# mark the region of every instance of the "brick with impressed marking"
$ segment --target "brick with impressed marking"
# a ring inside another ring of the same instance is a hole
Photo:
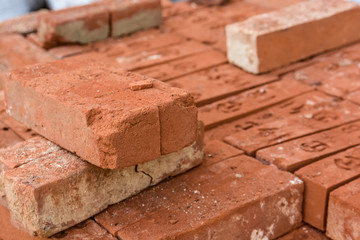
[[[81,56],[57,61],[53,64],[37,65],[12,71],[8,75],[6,86],[6,98],[9,114],[22,123],[68,150],[74,152],[83,159],[101,167],[114,169],[152,160],[163,154],[171,153],[191,144],[196,139],[197,117],[197,111],[192,98],[188,93],[182,90],[170,87],[166,84],[137,74],[128,73],[102,64],[85,56]],[[153,87],[137,91],[131,91],[128,83],[147,80],[153,81]]]
[[[95,217],[96,221],[106,228],[110,233],[115,234],[120,238],[125,240],[132,239],[206,239],[210,236],[214,239],[273,239],[293,229],[301,222],[302,186],[301,180],[288,173],[280,171],[273,167],[263,165],[259,162],[246,156],[239,156],[207,166],[201,166],[190,172],[170,180],[116,205],[112,206],[102,213]]]
[[[135,194],[148,187],[156,184],[168,177],[177,175],[201,163],[203,159],[203,134],[200,126],[197,140],[193,144],[174,153],[163,155],[159,158],[151,161],[133,166],[112,170],[102,169],[83,161],[73,154],[61,149],[30,161],[16,168],[4,171],[5,193],[14,223],[21,228],[34,235],[49,236],[68,228],[98,213],[106,208]]]
[[[256,156],[257,159],[276,165],[278,168],[292,172],[310,163],[327,156],[354,146],[360,144],[360,122],[356,120],[356,122],[348,124],[332,129],[307,136],[257,151]]]
[[[322,98],[323,94],[313,92],[313,101],[308,95],[300,96],[303,100],[303,104],[292,107],[288,117],[279,119],[262,125],[256,126],[245,132],[241,131],[228,136],[224,139],[226,142],[243,150],[250,154],[255,154],[256,151],[266,147],[272,146],[290,140],[328,129],[343,125],[360,119],[360,114],[358,106],[348,101],[339,102],[332,98],[326,98],[329,100],[325,102]],[[320,95],[320,99],[316,98]]]
[[[228,57],[230,62],[252,73],[262,73],[288,64],[310,56],[354,42],[360,39],[360,9],[356,3],[342,0],[308,0],[273,12],[267,13],[250,18],[245,21],[229,25],[226,28],[228,52]]]
[[[360,238],[360,206],[359,202],[360,192],[360,179],[357,179],[344,186],[341,187],[330,194],[328,213],[326,232],[326,235],[333,239],[339,240],[358,239]]]
[[[328,201],[330,192],[344,184],[360,176],[360,147],[356,147],[320,160],[305,167],[295,172],[296,175],[303,180],[305,185],[303,215],[304,213],[304,221],[321,230],[325,230]]]
[[[223,123],[228,122],[249,114],[253,113],[262,109],[296,96],[306,92],[311,91],[311,87],[295,81],[277,81],[279,82],[270,83],[241,93],[199,108],[199,117],[204,123],[206,129],[212,128]]]
[[[110,37],[117,37],[137,31],[148,28],[155,27],[160,25],[162,21],[161,3],[160,0],[143,0],[139,1],[127,0],[110,0],[105,5],[108,10],[110,14],[110,22],[111,26]]]

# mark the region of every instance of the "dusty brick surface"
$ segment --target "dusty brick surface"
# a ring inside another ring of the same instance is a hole
[[[336,188],[360,176],[360,170],[359,166],[360,158],[360,148],[356,147],[355,148],[351,148],[346,151],[331,156],[320,160],[296,171],[295,174],[303,180],[305,185],[304,198],[304,221],[317,228],[325,231],[328,201],[329,193]]]
[[[310,163],[327,156],[354,146],[360,144],[359,133],[360,135],[360,122],[356,120],[356,122],[348,124],[332,129],[307,136],[284,143],[257,151],[256,156],[257,159],[276,165],[281,169],[293,172],[294,171]]]
[[[360,206],[359,208],[360,180],[358,179],[334,191],[330,195],[328,213],[328,217],[326,235],[333,239],[345,240],[346,239],[358,239],[360,236]]]
[[[223,123],[232,121],[248,114],[250,114],[275,104],[309,91],[311,91],[311,88],[295,81],[280,81],[278,82],[270,83],[230,97],[199,108],[199,119],[203,121],[206,129],[214,127]]]
[[[171,238],[186,239],[196,237],[203,239],[210,235],[214,238],[225,239],[235,239],[241,237],[245,239],[267,238],[275,238],[296,227],[301,221],[302,184],[300,180],[287,173],[279,171],[272,167],[266,166],[251,158],[244,156],[241,156],[222,161],[206,167],[200,167],[186,174],[163,183],[132,198],[111,207],[96,217],[95,220],[108,229],[110,233],[115,234],[123,240],[136,238],[149,239]],[[275,187],[279,182],[283,183]]]
[[[293,231],[277,239],[280,240],[327,240],[330,239],[326,237],[325,234],[307,225],[304,225]]]
[[[359,28],[359,21],[353,19],[360,19],[360,9],[356,3],[346,1],[332,0],[321,0],[319,1],[303,1],[299,3],[273,12],[260,15],[250,18],[245,21],[229,25],[226,29],[227,37],[228,55],[229,61],[252,73],[259,73],[268,71],[324,51],[339,47],[356,41],[360,39]],[[285,46],[290,51],[284,51]],[[327,36],[332,36],[330,40]]]
[[[191,93],[195,100],[197,106],[202,106],[221,99],[264,84],[277,80],[279,78],[273,75],[267,74],[259,76],[255,76],[247,73],[229,64],[222,64],[222,65],[213,67],[169,81],[169,84],[175,87],[185,89]]]
[[[166,84],[153,80],[153,87],[139,91],[133,91],[129,89],[129,83],[147,79],[152,80],[143,76],[129,73],[106,66],[91,59],[83,58],[70,58],[56,62],[56,64],[35,65],[28,68],[18,69],[9,73],[6,86],[7,92],[6,97],[8,108],[8,113],[16,119],[68,150],[74,152],[82,158],[98,166],[112,169],[131,165],[152,160],[166,154],[177,151],[195,141],[197,124],[197,110],[190,95],[183,90],[172,88]],[[49,82],[49,74],[57,74],[53,76]],[[114,104],[115,99],[119,100]],[[36,72],[31,71],[35,68]],[[81,67],[83,63],[85,67]]]

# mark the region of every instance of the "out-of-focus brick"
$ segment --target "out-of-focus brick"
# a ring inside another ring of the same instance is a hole
[[[4,124],[4,123],[0,121],[0,149],[3,148],[5,148],[11,146],[15,144],[23,141],[23,139],[17,135],[14,131],[9,128],[10,127]]]
[[[19,136],[23,139],[26,140],[33,137],[37,135],[38,134],[31,129],[22,124],[7,114],[6,111],[0,111],[0,120]]]
[[[350,183],[337,189],[330,194],[327,223],[326,231],[326,235],[333,239],[339,240],[358,239],[360,238],[360,206],[359,202],[360,192],[360,178]]]
[[[313,163],[295,172],[295,174],[303,180],[305,185],[303,211],[304,217],[304,221],[321,230],[325,230],[326,224],[327,208],[329,195],[331,191],[344,184],[360,176],[360,147],[356,147],[347,150],[347,151],[336,154]]]
[[[279,82],[270,83],[241,93],[199,108],[199,119],[203,121],[206,129],[212,128],[223,123],[232,121],[248,114],[250,114],[270,106],[281,102],[306,92],[311,91],[310,87],[295,81],[277,81]]]
[[[160,0],[143,0],[139,1],[125,0],[109,0],[105,5],[110,14],[110,25],[111,23],[110,36],[113,37],[117,37],[137,31],[148,28],[155,27],[160,25],[162,21],[161,3]]]
[[[191,145],[180,150],[145,163],[120,169],[110,170],[99,168],[83,161],[74,155],[64,150],[59,150],[37,158],[13,169],[6,170],[4,174],[5,193],[14,224],[33,235],[44,236],[50,236],[83,221],[105,209],[109,206],[125,199],[148,187],[156,184],[168,177],[174,176],[188,170],[201,163],[203,159],[203,136],[201,127],[198,134],[199,138]],[[24,156],[19,157],[24,161]]]
[[[307,225],[305,225],[277,239],[280,240],[329,240],[325,235],[325,234]]]
[[[169,84],[175,87],[179,87],[188,91],[193,95],[197,106],[202,106],[229,96],[234,95],[251,88],[277,80],[277,76],[266,74],[259,76],[255,76],[245,72],[229,64],[223,64],[223,65],[212,67],[208,69],[190,74],[170,81]]]
[[[276,165],[278,168],[292,172],[310,163],[332,154],[360,144],[359,134],[360,136],[360,122],[356,120],[356,122],[348,124],[332,129],[314,134],[273,146],[268,148],[262,149],[256,152],[256,158],[263,161]]]
[[[48,51],[48,53],[57,59],[62,59],[73,56],[85,53],[91,51],[91,48],[87,46],[79,45],[67,45],[65,46],[60,46],[52,48]]]
[[[158,158],[162,154],[169,154],[189,145],[196,139],[197,117],[197,111],[192,98],[186,91],[170,87],[166,84],[137,74],[130,73],[107,66],[85,56],[81,56],[57,61],[50,64],[31,66],[9,72],[6,84],[6,100],[9,114],[20,122],[70,151],[74,152],[82,158],[98,166],[111,169],[128,166]],[[129,83],[146,80],[153,80],[153,87],[139,91],[133,91],[129,89]]]
[[[274,167],[266,166],[251,158],[244,156],[241,156],[225,160],[209,166],[201,166],[188,173],[172,179],[129,199],[111,207],[94,218],[96,221],[106,228],[110,233],[115,234],[122,239],[187,239],[192,238],[205,239],[209,236],[215,239],[273,239],[297,227],[301,223],[302,181],[288,173],[279,171]]]
[[[348,1],[338,0],[321,0],[313,1],[309,0],[272,12],[252,17],[245,21],[226,26],[228,53],[229,61],[252,73],[262,73],[283,66],[301,59],[360,40],[360,34],[358,30],[360,27],[360,9],[356,3]]]

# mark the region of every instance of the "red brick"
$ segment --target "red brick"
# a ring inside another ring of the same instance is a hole
[[[153,66],[157,64],[163,63],[196,54],[204,51],[209,49],[208,47],[202,44],[195,42],[191,41],[187,41],[179,44],[158,49],[147,51],[142,52],[134,54],[126,54],[116,57],[116,61],[120,67],[125,69],[131,71]]]
[[[327,226],[326,235],[333,239],[341,240],[354,239],[359,239],[360,235],[360,206],[359,202],[360,192],[360,180],[358,179],[334,191],[330,195],[329,206],[328,211]]]
[[[225,63],[227,62],[225,55],[217,51],[213,50],[202,52],[191,56],[182,58],[177,60],[166,62],[162,64],[153,66],[153,67],[142,69],[136,72],[144,75],[149,76],[162,81],[169,81],[175,78],[210,67]]]
[[[162,15],[165,19],[169,18],[182,14],[186,13],[193,12],[202,8],[202,6],[198,6],[197,4],[190,4],[189,2],[185,1],[176,2],[172,2],[168,0],[163,0],[161,1],[162,5]]]
[[[279,82],[270,83],[241,93],[199,108],[199,119],[203,121],[206,129],[212,128],[224,123],[229,122],[242,117],[271,106],[311,90],[310,87],[295,81],[277,81]]]
[[[214,141],[210,141],[206,142],[205,149],[205,157],[203,165],[210,165],[221,161],[235,156],[243,154],[243,152],[221,141],[217,140],[212,140]]]
[[[115,234],[122,239],[185,239],[194,238],[204,239],[210,237],[217,239],[246,239],[269,238],[273,239],[296,227],[301,221],[302,185],[300,180],[285,172],[278,171],[274,167],[266,166],[251,158],[244,156],[239,156],[210,165],[197,168],[190,172],[170,180],[116,205],[112,206],[94,218],[99,223],[106,228],[110,233]]]
[[[27,34],[36,31],[38,23],[38,17],[48,12],[49,11],[45,9],[41,9],[41,10],[33,12],[14,18],[0,22],[0,34],[11,33]]]
[[[159,158],[148,162],[124,168],[112,170],[102,169],[83,161],[74,155],[62,149],[29,159],[28,156],[42,154],[41,148],[34,148],[34,143],[27,141],[22,150],[13,152],[9,149],[5,157],[9,166],[15,166],[21,163],[27,163],[15,168],[5,169],[4,176],[5,193],[14,224],[33,235],[50,236],[83,221],[105,209],[109,206],[136,194],[146,188],[154,185],[165,179],[184,172],[200,164],[203,159],[203,139],[202,129],[199,128],[198,138],[193,144],[174,153],[163,155]],[[12,155],[16,156],[16,162],[11,159]],[[52,142],[50,148],[57,146]]]
[[[110,14],[110,26],[111,24],[110,35],[112,37],[117,37],[137,31],[153,27],[160,25],[162,21],[161,4],[160,0],[147,0],[137,1],[125,0],[117,1],[109,0],[105,5],[108,10]]]
[[[263,161],[276,165],[278,168],[292,172],[310,163],[327,156],[354,146],[360,144],[359,134],[360,132],[360,122],[359,121],[348,124],[332,129],[307,136],[260,150],[256,152],[256,158]]]
[[[140,75],[129,73],[106,66],[85,56],[64,59],[51,64],[38,65],[10,71],[6,86],[6,97],[8,108],[8,113],[14,118],[68,150],[77,154],[82,158],[96,165],[107,168],[116,168],[128,166],[158,158],[162,154],[168,154],[189,145],[196,139],[197,117],[197,110],[190,95],[183,90],[172,88],[165,84],[155,80],[152,88],[134,92],[129,89],[129,83],[149,79]],[[121,100],[114,105],[115,99]],[[47,80],[51,75],[51,82]]]
[[[39,17],[38,33],[39,41],[44,43],[47,46],[54,46],[65,43],[87,43],[99,40],[106,39],[109,35],[109,13],[103,4],[99,3],[85,5],[56,11],[52,11],[46,14]]]
[[[328,199],[329,193],[338,187],[360,176],[359,160],[360,160],[360,147],[356,147],[347,150],[347,151],[336,154],[318,161],[298,170],[295,174],[303,180],[305,185],[303,215],[304,213],[304,221],[321,230],[325,230]]]
[[[354,104],[347,101],[340,102],[332,101],[325,102],[321,101],[318,105],[318,101],[314,95],[313,100],[304,99],[305,104],[294,107],[288,117],[284,118],[252,128],[245,133],[240,131],[225,138],[226,142],[243,150],[250,154],[254,154],[257,150],[284,142],[290,140],[339,126],[348,123],[352,122],[360,118],[360,113],[358,107]],[[291,114],[292,112],[296,114]]]
[[[23,141],[23,139],[18,136],[15,132],[2,122],[0,120],[0,149],[3,148],[5,148],[16,144]]]
[[[360,9],[356,3],[339,0],[323,0],[315,1],[307,0],[273,12],[255,16],[245,21],[226,26],[228,54],[229,61],[243,68],[247,71],[254,73],[262,73],[331,49],[339,47],[360,40],[360,35],[358,31],[360,19]],[[288,48],[288,52],[283,50]]]
[[[52,48],[48,51],[48,53],[57,59],[62,59],[73,56],[81,54],[88,52],[92,51],[90,50],[92,49],[87,46],[79,45],[68,45],[64,46],[60,46]]]
[[[328,240],[328,239],[325,235],[325,234],[307,225],[305,225],[289,233],[282,237],[278,238],[278,240]]]
[[[289,6],[300,2],[305,0],[270,0],[266,1],[258,0],[246,0],[244,1],[259,5],[263,7],[274,9],[277,9]]]
[[[36,46],[19,34],[7,34],[5,35],[1,35],[0,40],[0,89],[2,89],[2,82],[3,74],[7,71],[11,69],[27,65],[42,62],[46,62],[54,59],[44,50]]]
[[[38,134],[31,129],[22,124],[10,116],[4,111],[0,111],[0,121],[1,121],[6,125],[14,132],[23,139],[26,140],[33,137],[37,135]]]
[[[241,92],[260,85],[274,81],[278,79],[276,76],[267,74],[259,76],[255,76],[247,73],[229,64],[224,64],[219,66],[214,67],[198,72],[193,73],[173,80],[169,82],[170,85],[184,89],[190,92],[194,97],[197,106],[202,106],[221,99]]]

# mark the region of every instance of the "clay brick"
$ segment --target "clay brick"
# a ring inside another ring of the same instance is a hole
[[[282,237],[278,238],[278,240],[328,240],[328,239],[325,235],[325,234],[307,225],[305,225],[289,233]]]
[[[85,5],[56,11],[52,11],[39,17],[38,30],[37,34],[40,42],[42,42],[47,46],[56,46],[65,43],[82,43],[82,44],[105,39],[109,36],[110,27],[109,26],[109,13],[103,4],[99,3]]]
[[[197,111],[192,98],[188,93],[182,90],[170,87],[162,82],[150,79],[140,75],[129,73],[106,66],[85,56],[64,59],[51,64],[37,65],[15,70],[9,73],[6,85],[6,98],[9,115],[37,132],[84,159],[98,166],[111,169],[133,165],[160,157],[161,154],[171,153],[191,144],[196,139],[197,117]],[[147,80],[153,80],[153,88],[137,91],[131,91],[128,86],[132,82]]]
[[[246,132],[246,135],[241,131],[226,137],[224,141],[243,150],[249,154],[255,154],[255,151],[290,140],[339,126],[359,119],[360,113],[356,105],[347,101],[338,102],[333,100],[331,101],[317,103],[316,97],[312,100],[304,99],[305,104],[293,107],[288,117],[284,118],[252,128]]]
[[[266,74],[260,76],[256,76],[247,73],[229,64],[225,64],[214,67],[198,72],[193,73],[170,81],[169,84],[174,87],[178,87],[189,91],[194,97],[196,104],[199,107],[232,95],[234,95],[251,88],[259,86],[273,81],[278,80],[277,76]]]
[[[53,59],[46,51],[36,46],[19,34],[6,34],[0,36],[0,89],[2,89],[2,82],[3,74],[7,71],[14,68],[21,67],[27,65],[36,63],[52,61]]]
[[[330,194],[328,213],[326,235],[333,239],[341,240],[354,239],[359,239],[360,233],[360,208],[359,204],[360,190],[360,180],[358,179],[346,185],[341,187]]]
[[[4,91],[0,90],[0,112],[6,111],[5,110],[5,103],[4,100],[5,102],[4,97]]]
[[[27,34],[36,31],[38,22],[38,17],[48,12],[49,11],[45,9],[41,9],[41,10],[33,12],[14,18],[0,22],[0,34],[11,33]]]
[[[172,61],[166,62],[162,64],[140,70],[135,72],[144,75],[149,76],[162,81],[169,81],[175,78],[204,69],[210,67],[225,63],[227,62],[225,55],[217,51],[213,50],[202,52],[191,56]]]
[[[23,139],[26,140],[33,137],[37,135],[38,134],[31,129],[22,124],[10,116],[4,111],[0,111],[0,121],[1,121],[6,125],[14,132]]]
[[[360,176],[359,160],[360,160],[360,147],[356,147],[347,150],[347,151],[336,154],[313,163],[295,172],[295,174],[301,178],[304,182],[305,186],[303,211],[304,217],[304,221],[321,230],[325,230],[328,199],[329,193],[338,187]]]
[[[102,213],[95,217],[96,221],[110,232],[125,240],[130,239],[206,239],[210,236],[215,239],[273,239],[293,229],[301,222],[302,186],[301,180],[288,173],[279,171],[273,167],[263,165],[259,162],[246,156],[239,156],[208,166],[201,166],[187,173],[165,182],[116,205],[112,206]]]
[[[68,45],[64,46],[60,46],[52,48],[48,51],[48,53],[57,59],[62,59],[85,53],[91,51],[91,48],[87,46],[77,45]]]
[[[116,61],[120,67],[130,71],[138,70],[144,68],[153,66],[157,64],[163,63],[196,54],[204,51],[209,49],[209,47],[199,43],[191,41],[187,41],[179,44],[158,49],[147,51],[142,52],[134,54],[125,54],[120,56],[116,58]]]
[[[330,155],[354,146],[360,144],[359,133],[360,135],[360,122],[358,121],[353,123],[348,124],[332,129],[307,136],[260,150],[256,152],[256,158],[262,161],[274,164],[279,168],[284,170],[293,172],[310,163]]]
[[[197,11],[203,7],[196,4],[190,4],[189,2],[185,1],[176,2],[172,2],[168,0],[163,0],[161,1],[162,7],[162,15],[165,19],[173,17],[179,15],[191,12],[195,12],[197,9]]]
[[[137,31],[150,28],[155,27],[160,25],[162,21],[161,4],[160,0],[143,0],[139,1],[123,0],[111,0],[105,5],[108,10],[110,14],[110,22],[111,26],[110,35],[112,37],[117,37]]]
[[[188,170],[201,163],[203,159],[203,146],[201,129],[199,129],[199,139],[191,145],[180,150],[145,163],[120,169],[110,170],[99,168],[83,161],[74,155],[64,150],[59,150],[31,161],[17,168],[8,170],[4,172],[5,192],[13,221],[19,227],[34,235],[45,236],[50,236],[74,225],[98,213],[106,208],[135,194],[148,187],[156,184],[168,177],[174,176]]]
[[[300,2],[305,0],[270,0],[266,1],[258,0],[244,0],[247,2],[262,6],[266,8],[277,9],[289,6]]]
[[[203,121],[206,129],[212,128],[223,123],[232,121],[270,106],[281,102],[311,90],[311,87],[305,85],[294,81],[277,81],[279,82],[270,83],[241,93],[199,108],[199,119]]]
[[[356,41],[360,39],[359,29],[360,15],[360,9],[356,3],[339,0],[323,0],[313,1],[309,0],[269,13],[267,13],[250,18],[245,21],[229,25],[226,28],[228,55],[229,61],[252,73],[262,73],[328,50],[336,48]]]
[[[205,149],[205,156],[203,165],[210,165],[224,160],[229,158],[243,154],[243,151],[237,149],[221,141],[217,140],[213,140],[213,141],[206,142]]]
[[[23,139],[21,138],[12,130],[6,125],[2,122],[0,120],[0,149],[3,148],[5,148],[11,146],[15,144],[23,141]]]

